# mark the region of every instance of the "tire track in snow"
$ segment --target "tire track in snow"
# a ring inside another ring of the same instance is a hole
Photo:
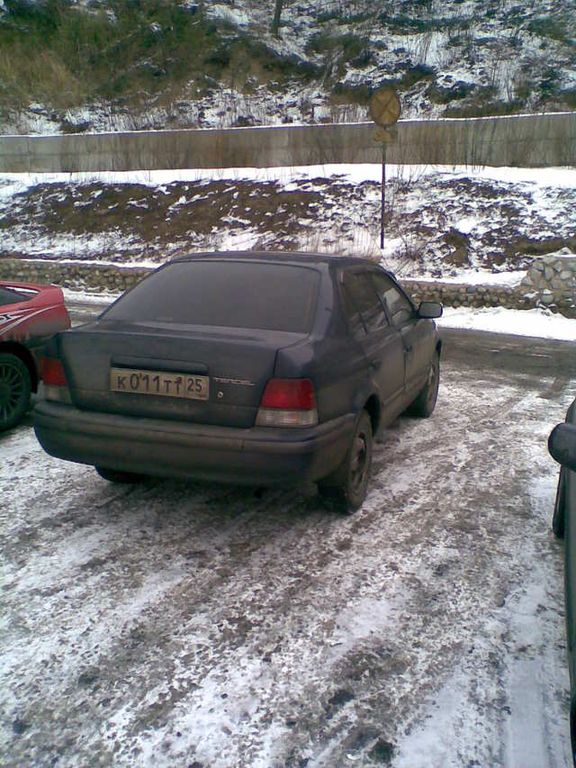
[[[15,479],[17,518],[7,526],[21,537],[15,555],[10,607],[36,638],[4,671],[6,698],[4,733],[15,765],[59,756],[60,764],[180,766],[197,761],[211,768],[245,766],[343,766],[355,761],[368,765],[375,745],[395,744],[397,756],[449,680],[454,667],[464,664],[485,688],[464,687],[469,714],[460,714],[463,734],[443,756],[443,768],[477,758],[485,765],[506,765],[501,750],[506,701],[506,621],[492,638],[493,618],[526,577],[531,551],[525,541],[541,535],[547,522],[533,512],[528,478],[552,472],[550,459],[535,454],[550,424],[562,418],[562,404],[537,398],[543,387],[535,378],[444,366],[444,384],[437,413],[427,422],[402,419],[384,434],[375,456],[378,472],[363,511],[350,518],[335,517],[312,496],[275,490],[256,500],[250,490],[162,481],[119,494],[79,466],[55,470],[52,460],[37,455],[37,476],[58,480],[45,490],[40,516],[35,517],[37,485],[29,487],[30,474]],[[14,721],[28,724],[21,736],[13,733]],[[17,641],[27,635],[15,627],[9,635]],[[504,702],[496,712],[489,711],[493,701]],[[34,586],[34,569],[45,583]]]

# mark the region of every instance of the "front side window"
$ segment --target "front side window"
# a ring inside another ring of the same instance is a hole
[[[368,334],[388,325],[387,319],[382,302],[380,300],[373,284],[366,272],[351,271],[344,273],[344,281],[343,285],[349,308],[349,313],[353,326],[356,321],[357,314]]]
[[[393,325],[397,327],[402,325],[410,320],[414,317],[414,308],[409,300],[392,281],[386,275],[378,274],[374,274],[373,277],[378,294],[385,303],[387,307]]]

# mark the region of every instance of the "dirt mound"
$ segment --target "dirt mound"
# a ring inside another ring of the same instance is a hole
[[[62,182],[37,184],[0,195],[1,255],[8,256],[125,263],[160,262],[183,253],[211,249],[297,249],[359,254],[379,260],[380,185],[372,179],[354,183],[346,174],[312,177],[295,172],[289,182],[269,179],[202,179],[159,184],[148,183]],[[384,258],[387,265],[404,275],[447,276],[465,270],[510,271],[526,269],[535,255],[576,246],[576,227],[573,220],[576,190],[568,188],[543,187],[530,182],[491,181],[464,174],[428,172],[407,179],[405,175],[393,178],[387,188],[386,243]]]

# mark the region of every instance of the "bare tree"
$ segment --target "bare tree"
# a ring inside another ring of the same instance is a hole
[[[284,0],[275,0],[275,6],[274,15],[272,23],[271,30],[272,34],[279,38],[279,32],[281,16]]]

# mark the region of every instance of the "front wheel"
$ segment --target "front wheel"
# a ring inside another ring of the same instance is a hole
[[[31,389],[31,375],[26,365],[18,356],[8,353],[1,353],[0,358],[0,431],[12,428],[24,417],[30,405]]]
[[[100,466],[96,466],[95,469],[98,475],[109,482],[125,484],[132,484],[141,482],[147,479],[147,475],[117,470]]]
[[[439,387],[440,375],[439,355],[436,350],[431,362],[426,383],[420,393],[407,410],[408,415],[423,418],[429,417],[434,411],[437,399]]]
[[[364,410],[359,418],[345,459],[341,466],[332,474],[318,483],[318,489],[321,496],[334,499],[344,512],[353,512],[360,508],[366,496],[372,460],[373,442],[372,424],[368,413]]]

